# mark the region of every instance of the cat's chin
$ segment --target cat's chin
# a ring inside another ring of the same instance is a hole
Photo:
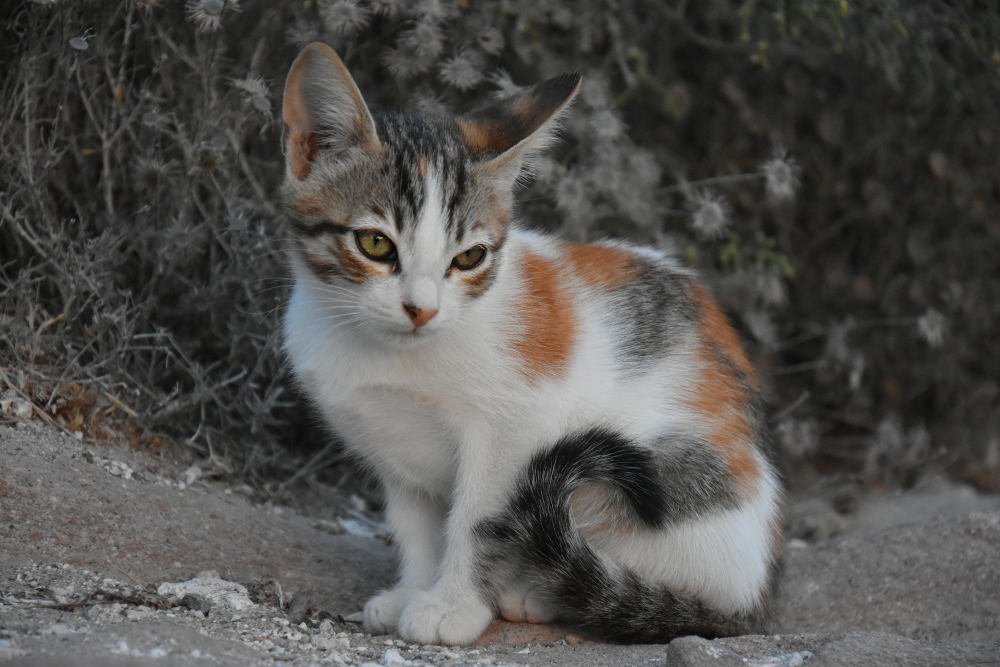
[[[408,351],[419,347],[438,336],[439,330],[430,330],[423,328],[414,330],[396,331],[388,331],[380,332],[377,338],[379,343],[401,351]]]

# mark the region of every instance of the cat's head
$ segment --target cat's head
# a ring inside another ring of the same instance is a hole
[[[493,288],[503,269],[504,246],[512,213],[513,189],[531,154],[541,149],[551,137],[556,120],[578,91],[580,74],[560,75],[464,117],[443,118],[371,113],[341,59],[327,46],[316,42],[303,49],[287,75],[284,100],[286,174],[283,193],[292,223],[291,254],[295,269],[325,305],[327,320],[405,349],[447,328]]]

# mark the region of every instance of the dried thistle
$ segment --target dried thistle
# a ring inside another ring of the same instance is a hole
[[[929,308],[917,321],[917,331],[919,336],[927,342],[930,347],[935,348],[940,348],[943,344],[946,333],[948,322],[947,318],[942,314],[933,308]]]
[[[377,14],[391,18],[401,13],[403,6],[402,0],[372,0],[371,5],[373,11]]]
[[[271,113],[271,105],[268,95],[268,87],[262,78],[249,76],[242,79],[232,79],[231,84],[241,92],[254,110],[270,119]]]
[[[759,170],[765,177],[765,189],[769,200],[775,203],[791,201],[794,197],[800,183],[799,177],[801,169],[797,162],[789,156],[786,148],[778,146],[774,152],[774,157],[760,165]]]
[[[286,40],[290,43],[300,48],[304,47],[310,43],[318,40],[320,36],[318,27],[313,23],[302,21],[298,21],[286,30]]]
[[[458,2],[455,0],[419,0],[416,5],[415,9],[415,13],[423,19],[434,21],[442,21],[454,17],[458,12]]]
[[[474,53],[466,52],[445,61],[439,68],[439,76],[444,83],[461,90],[467,90],[474,87],[483,80],[484,75]]]
[[[813,419],[803,420],[788,418],[781,421],[775,429],[779,445],[784,453],[794,460],[801,460],[814,454],[819,450],[818,424]]]
[[[338,37],[349,37],[363,30],[369,23],[371,19],[371,11],[354,0],[336,0],[332,2],[324,3],[320,10],[321,16],[325,26],[330,33]]]
[[[222,14],[228,7],[238,11],[237,0],[188,0],[186,9],[189,19],[197,25],[199,32],[211,32],[221,28]]]
[[[625,125],[617,113],[610,109],[601,109],[592,114],[589,121],[590,127],[596,138],[604,140],[614,140],[620,138],[625,133]]]
[[[514,83],[509,73],[504,68],[499,68],[488,76],[489,81],[498,88],[492,93],[492,97],[500,99],[514,95],[524,88]]]
[[[730,224],[730,207],[727,201],[718,193],[708,190],[692,191],[688,197],[688,207],[690,211],[689,225],[699,237],[707,240],[720,238]]]
[[[421,21],[412,29],[400,34],[396,44],[401,48],[411,50],[418,58],[425,59],[437,58],[441,53],[444,47],[444,36],[439,26],[433,22]]]

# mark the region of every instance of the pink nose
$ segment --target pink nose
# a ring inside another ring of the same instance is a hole
[[[423,309],[409,304],[403,303],[403,307],[405,311],[410,318],[414,325],[415,329],[424,325],[434,317],[438,311],[437,309]]]

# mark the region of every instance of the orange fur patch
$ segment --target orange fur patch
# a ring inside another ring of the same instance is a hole
[[[471,153],[505,150],[510,145],[510,141],[505,132],[506,127],[499,123],[465,121],[459,123],[459,133]]]
[[[511,345],[524,361],[522,371],[527,378],[532,381],[542,378],[559,378],[565,374],[575,344],[577,327],[576,317],[568,292],[553,262],[536,254],[526,253],[521,259],[521,274],[523,282],[523,293],[511,318],[520,325]]]
[[[692,408],[704,414],[710,426],[709,442],[719,450],[727,466],[727,473],[742,494],[748,495],[752,492],[759,472],[752,446],[753,430],[746,412],[747,395],[742,382],[756,388],[756,373],[728,320],[703,287],[693,284],[691,294],[698,316],[699,332],[703,342],[697,351],[701,368],[691,402]]]
[[[313,132],[303,135],[299,129],[292,129],[287,146],[287,159],[292,172],[299,180],[304,180],[310,172],[312,162],[318,150],[318,142],[317,135]]]
[[[690,287],[690,294],[697,311],[703,339],[710,342],[736,370],[742,373],[749,387],[756,389],[758,385],[756,370],[750,361],[738,336],[727,318],[704,287],[695,284]]]
[[[631,254],[621,249],[609,246],[586,244],[564,243],[560,245],[567,262],[574,274],[589,286],[609,290],[620,287],[630,282],[640,273],[641,269]]]

